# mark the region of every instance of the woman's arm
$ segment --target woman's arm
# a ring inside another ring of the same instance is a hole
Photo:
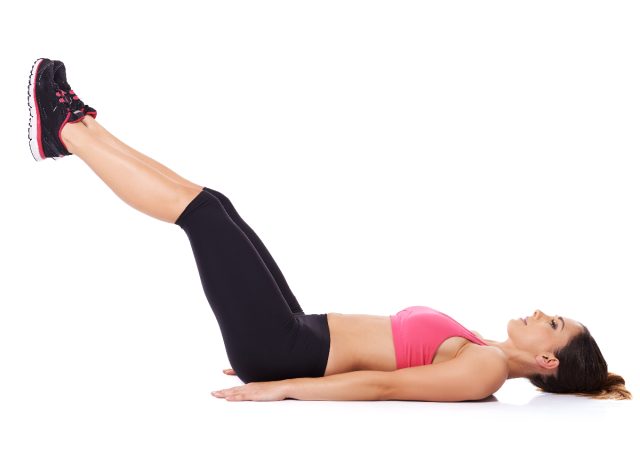
[[[283,381],[285,397],[301,400],[352,400],[367,401],[384,399],[388,388],[389,372],[364,370],[350,372],[315,378],[301,378],[287,379]]]
[[[406,400],[429,401],[462,401],[483,399],[497,391],[508,378],[509,370],[506,360],[499,350],[491,347],[480,347],[467,351],[454,359],[440,363],[400,369],[390,372],[365,370],[350,372],[315,378],[297,378],[274,381],[249,383],[238,387],[213,392],[214,396],[232,401],[275,401],[290,398],[301,400]]]
[[[314,378],[309,377],[260,382],[253,382],[238,386],[211,392],[213,396],[231,401],[276,401],[291,398],[302,400],[384,400],[389,388],[390,372],[368,371],[357,371]]]
[[[500,352],[488,347],[480,347],[472,351],[470,350],[456,358],[442,363],[406,368],[388,372],[380,371],[357,371],[317,378],[301,378],[284,380],[284,392],[288,397],[303,400],[404,400],[427,401],[463,401],[483,399],[498,390],[508,377],[508,367],[505,359]]]

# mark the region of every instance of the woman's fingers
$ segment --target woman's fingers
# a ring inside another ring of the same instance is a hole
[[[210,392],[214,397],[226,399],[228,401],[273,401],[284,400],[286,397],[286,388],[283,381],[270,381],[266,382],[253,382],[243,385]]]
[[[235,371],[231,368],[227,369],[223,369],[223,373],[225,373],[227,375],[236,375]]]
[[[212,395],[218,398],[224,398],[228,400],[233,400],[237,398],[240,394],[241,390],[246,385],[238,386],[220,390],[210,392]]]

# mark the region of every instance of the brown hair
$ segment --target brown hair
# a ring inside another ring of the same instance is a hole
[[[619,375],[609,372],[607,364],[595,340],[585,325],[581,324],[584,328],[583,332],[573,337],[564,348],[553,351],[560,362],[556,375],[549,375],[535,374],[528,377],[529,381],[541,391],[553,393],[569,393],[596,399],[611,399],[622,400],[631,399],[633,395],[625,388],[625,380]]]

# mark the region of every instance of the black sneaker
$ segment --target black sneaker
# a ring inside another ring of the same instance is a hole
[[[57,159],[71,154],[61,140],[60,134],[66,123],[79,121],[80,114],[84,115],[82,110],[77,108],[77,102],[70,93],[61,89],[54,81],[54,62],[43,57],[34,62],[30,76],[28,97],[30,114],[29,129],[30,148],[35,161],[41,161],[47,158]]]
[[[72,113],[69,121],[72,122],[79,121],[83,119],[85,115],[90,115],[95,119],[97,116],[97,111],[93,108],[83,103],[71,88],[67,81],[66,74],[66,69],[63,61],[53,60],[54,68],[54,80],[59,87],[73,98],[72,109]],[[79,110],[83,111],[80,113],[76,112]]]

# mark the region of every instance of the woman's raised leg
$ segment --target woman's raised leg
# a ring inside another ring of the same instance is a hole
[[[265,245],[252,228],[244,221],[228,198],[222,193],[206,187],[204,189],[219,199],[231,218],[249,238],[267,266],[278,285],[288,303],[292,313],[297,314],[305,314],[297,299],[291,290],[282,272]],[[117,138],[90,116],[86,116],[82,121],[94,137],[99,139],[121,153],[141,161],[180,185],[197,189],[202,187],[185,179],[157,161],[132,148]]]
[[[66,124],[61,131],[61,138],[68,150],[82,159],[109,187],[121,199],[134,208],[148,215],[169,223],[174,223],[187,205],[202,191],[203,187],[195,184],[185,185],[170,178],[137,159],[132,158],[95,135],[88,126],[81,122]]]
[[[185,187],[138,160],[129,156],[98,138],[81,122],[63,126],[61,137],[69,152],[78,156],[124,201],[140,211],[162,220],[179,225],[186,233],[190,241],[206,298],[210,304],[220,327],[228,357],[239,378],[245,382],[257,380],[270,380],[309,375],[321,375],[326,364],[328,332],[327,316],[308,316],[322,327],[323,336],[311,335],[307,342],[302,323],[296,320],[272,275],[250,240],[231,218],[219,199],[199,186]]]

